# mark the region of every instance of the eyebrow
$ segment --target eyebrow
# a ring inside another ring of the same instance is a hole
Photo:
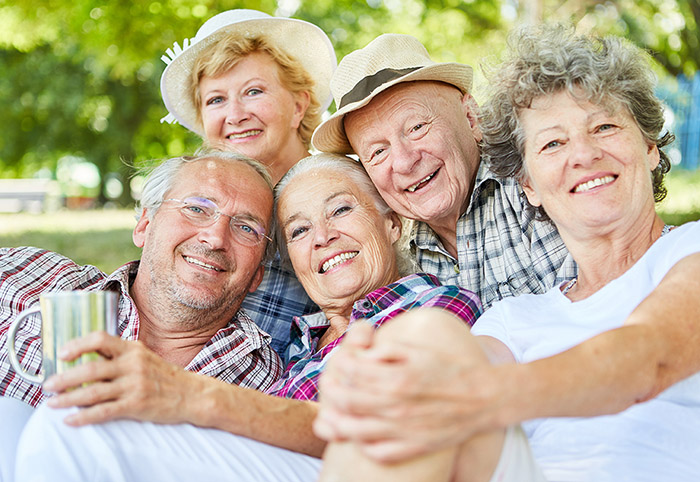
[[[586,119],[589,123],[593,119],[597,117],[604,116],[612,116],[616,113],[611,112],[604,108],[598,110],[587,115]],[[560,129],[562,125],[559,122],[558,124],[540,129],[534,133],[535,136],[539,136],[552,130]]]
[[[333,200],[335,198],[342,195],[352,195],[352,193],[348,191],[338,191],[331,194],[324,199],[323,203],[326,204]],[[282,225],[282,230],[286,229],[286,227],[297,219],[302,216],[302,212],[296,212],[288,217],[286,221]]]

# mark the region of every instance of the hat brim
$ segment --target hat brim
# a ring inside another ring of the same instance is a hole
[[[349,142],[346,135],[343,121],[346,114],[357,110],[369,104],[375,96],[399,83],[414,81],[438,81],[450,84],[460,89],[463,94],[469,93],[472,87],[473,75],[473,69],[468,65],[456,63],[439,63],[426,66],[381,85],[361,100],[345,105],[318,126],[312,135],[312,145],[319,151],[343,154],[350,154],[355,153]]]
[[[246,37],[263,36],[272,41],[274,45],[301,63],[314,82],[313,92],[321,105],[321,110],[325,110],[330,104],[332,100],[329,83],[337,62],[334,49],[327,35],[317,26],[301,20],[275,17],[267,17],[255,19],[245,20],[221,27],[203,39],[193,44],[167,65],[161,77],[160,88],[165,107],[180,124],[204,138],[204,131],[188,89],[192,68],[199,53],[210,45],[231,34],[239,34]]]

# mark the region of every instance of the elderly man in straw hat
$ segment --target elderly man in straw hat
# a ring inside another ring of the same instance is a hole
[[[480,160],[479,142],[481,137],[477,116],[477,106],[470,93],[473,75],[471,66],[455,63],[434,63],[419,40],[407,35],[385,34],[343,59],[330,82],[338,111],[318,127],[313,136],[314,147],[323,151],[358,155],[385,200],[399,214],[416,221],[410,241],[422,271],[434,274],[445,284],[457,284],[479,294],[485,309],[499,299],[524,293],[539,293],[575,275],[575,268],[553,225],[526,217],[521,189],[515,179],[497,179]]]
[[[316,148],[323,151],[357,155],[388,205],[399,214],[416,221],[409,239],[421,270],[435,275],[445,284],[457,284],[479,294],[486,309],[501,298],[527,293],[540,293],[575,277],[576,268],[553,224],[538,220],[527,210],[524,193],[516,178],[497,178],[481,159],[478,107],[470,94],[473,68],[457,63],[435,63],[420,42],[409,35],[383,34],[361,49],[344,57],[330,81],[338,111],[318,127],[311,140]],[[382,460],[398,460],[433,450],[429,442],[443,438],[445,433],[455,434],[465,425],[488,426],[487,411],[466,421],[445,407],[460,405],[447,402],[460,384],[456,372],[439,377],[439,384],[419,366],[403,365],[402,379],[411,383],[396,384],[395,374],[378,359],[358,366],[358,359],[371,356],[362,352],[372,346],[371,332],[359,340],[348,337],[321,379],[321,408],[314,427],[318,435],[331,441],[352,440],[365,443],[369,453]],[[700,313],[700,297],[692,291],[700,266],[700,255],[693,255],[678,263],[676,272],[669,275],[629,317],[645,321],[667,315],[686,320]],[[370,376],[375,382],[383,375],[386,383],[375,383],[371,396],[372,414],[367,416],[360,393],[366,393],[361,384]],[[351,388],[337,391],[339,380]],[[351,380],[340,366],[354,372]],[[342,396],[352,389],[354,397]]]

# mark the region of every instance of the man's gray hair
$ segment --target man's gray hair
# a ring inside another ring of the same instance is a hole
[[[136,208],[137,212],[137,219],[139,219],[144,209],[149,219],[153,217],[164,200],[166,195],[173,185],[175,178],[182,167],[186,164],[206,160],[217,160],[227,162],[238,162],[249,166],[256,171],[271,191],[274,189],[270,174],[264,165],[253,159],[238,153],[216,149],[208,147],[204,147],[196,151],[194,155],[174,157],[163,161],[154,167],[143,169],[138,173],[147,175],[146,176],[140,200]],[[274,243],[268,243],[266,249],[265,260],[270,259],[274,251]],[[274,231],[270,225],[270,231]]]
[[[480,123],[483,135],[482,148],[483,159],[495,174],[504,177],[514,176],[521,180],[526,174],[523,160],[524,148],[524,132],[518,116],[521,110],[529,108],[535,98],[565,90],[575,98],[602,105],[611,100],[619,102],[628,109],[646,140],[659,148],[660,162],[652,174],[655,201],[661,201],[666,195],[663,178],[670,168],[670,161],[661,148],[671,143],[675,137],[668,132],[662,133],[664,123],[663,104],[654,93],[656,78],[651,69],[649,55],[626,40],[616,37],[599,38],[575,34],[573,28],[560,25],[546,25],[537,27],[523,27],[509,35],[507,59],[486,73],[489,78],[489,95],[481,110]],[[547,219],[546,213],[539,207],[538,214],[541,219]]]

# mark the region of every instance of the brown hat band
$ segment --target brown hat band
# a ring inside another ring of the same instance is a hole
[[[404,69],[395,69],[389,68],[381,70],[372,75],[363,78],[346,94],[341,99],[338,109],[340,109],[347,105],[364,99],[370,95],[374,90],[380,86],[424,67],[425,66],[418,66]]]

